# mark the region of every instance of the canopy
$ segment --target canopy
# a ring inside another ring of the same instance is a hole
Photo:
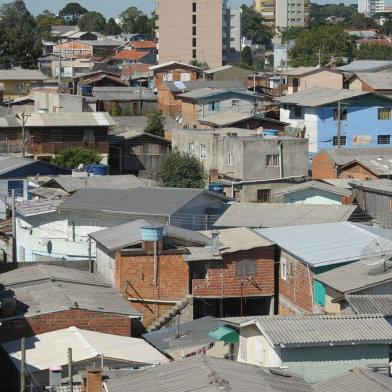
[[[214,330],[209,332],[209,336],[219,341],[223,341],[226,343],[238,343],[239,341],[239,335],[237,330],[228,326],[223,325]]]

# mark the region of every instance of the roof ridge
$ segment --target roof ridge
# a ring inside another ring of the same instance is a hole
[[[83,347],[93,354],[93,356],[103,355],[103,353],[98,352],[95,348],[84,335],[83,333],[84,331],[74,326],[70,327],[69,328],[69,329],[71,332],[73,334],[80,340]]]
[[[373,381],[384,388],[389,389],[387,390],[392,391],[392,383],[390,386],[387,382],[387,380],[384,381],[386,381],[385,383],[381,381],[381,380],[374,376],[371,370],[365,371],[366,370],[362,368],[358,368],[359,372],[366,377],[370,378]],[[389,376],[385,376],[386,378]],[[374,375],[376,373],[375,371]]]

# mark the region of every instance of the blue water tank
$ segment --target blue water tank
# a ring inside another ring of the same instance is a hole
[[[84,96],[92,96],[93,91],[93,87],[90,85],[82,85],[81,88],[81,95]]]
[[[141,239],[144,241],[158,241],[162,239],[164,235],[164,227],[162,226],[145,226],[141,228]]]
[[[262,132],[264,136],[279,136],[279,131],[277,130],[269,129],[265,129],[267,130],[263,130]]]
[[[109,170],[109,166],[108,165],[100,164],[89,164],[91,165],[86,165],[86,167],[85,168],[88,173],[93,176],[104,176],[108,175]]]
[[[220,183],[215,182],[210,184],[209,185],[209,190],[213,192],[223,194],[224,190],[224,185]]]

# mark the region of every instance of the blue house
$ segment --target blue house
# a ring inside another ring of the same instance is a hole
[[[340,146],[345,148],[360,147],[385,147],[391,145],[392,123],[392,99],[372,92],[317,88],[312,88],[290,95],[281,98],[280,120],[289,123],[292,129],[304,132],[305,137],[309,139],[309,152],[313,154],[325,149],[330,149],[339,146],[338,131],[340,127]]]

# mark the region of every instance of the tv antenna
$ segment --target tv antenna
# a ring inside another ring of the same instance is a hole
[[[370,275],[375,275],[389,271],[392,267],[392,240],[382,237],[377,237],[366,245],[361,252],[360,258],[360,262],[370,267],[374,267],[369,272]]]

